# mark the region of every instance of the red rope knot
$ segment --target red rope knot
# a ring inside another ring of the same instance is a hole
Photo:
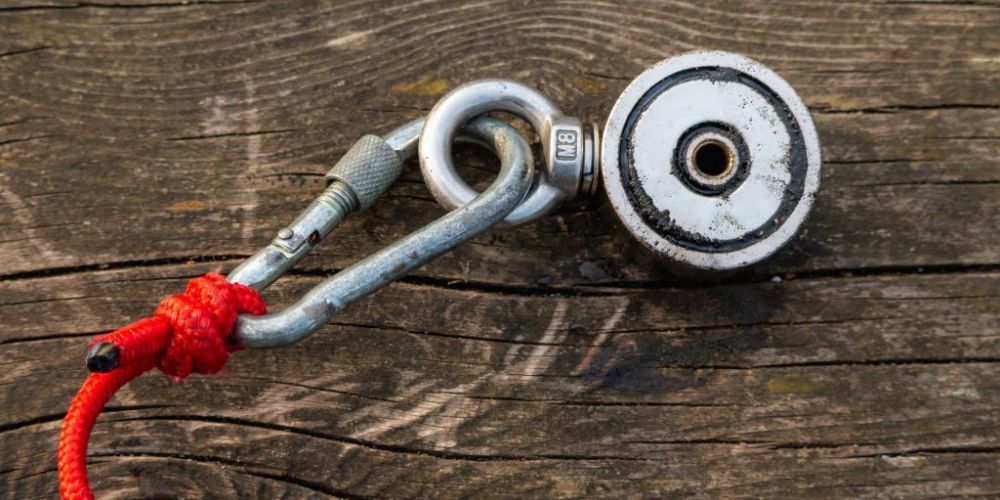
[[[228,340],[238,313],[262,314],[267,310],[259,295],[247,286],[227,282],[223,276],[214,272],[190,281],[184,293],[172,296],[162,301],[151,318],[140,320],[109,334],[96,337],[91,344],[109,343],[118,348],[120,359],[119,366],[138,365],[157,366],[161,371],[177,380],[187,377],[192,371],[208,374],[219,372],[228,359],[228,353],[239,348]]]
[[[98,372],[91,373],[73,400],[67,413],[60,437],[58,463],[61,495],[65,498],[93,498],[86,476],[86,449],[89,436],[98,415],[112,395],[123,385],[147,370],[156,367],[177,381],[194,372],[209,374],[219,372],[227,362],[229,353],[240,348],[228,339],[239,313],[259,315],[267,311],[258,293],[245,285],[227,282],[220,274],[210,273],[189,282],[185,292],[165,299],[150,318],[142,319],[106,335],[97,336],[90,345],[106,347],[103,361],[87,365]]]

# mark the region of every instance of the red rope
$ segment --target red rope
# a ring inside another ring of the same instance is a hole
[[[117,367],[106,373],[91,373],[71,403],[61,431],[58,454],[60,493],[65,499],[89,499],[94,497],[86,477],[86,454],[88,440],[98,415],[111,397],[119,388],[144,372],[156,367],[177,381],[194,372],[210,374],[220,371],[228,359],[228,353],[240,348],[227,340],[239,313],[248,313],[257,315],[266,313],[266,307],[257,292],[245,285],[229,283],[219,273],[210,273],[190,281],[184,293],[165,299],[150,318],[140,320],[109,334],[98,336],[90,344],[109,343],[116,347],[119,355]]]

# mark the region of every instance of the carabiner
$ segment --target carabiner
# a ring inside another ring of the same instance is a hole
[[[524,200],[533,182],[533,157],[529,146],[516,129],[502,121],[480,116],[462,127],[462,132],[493,148],[501,163],[500,171],[493,183],[473,200],[320,283],[295,304],[279,312],[262,316],[240,315],[233,330],[233,339],[242,346],[252,348],[275,347],[293,343],[316,331],[346,305],[371,293],[499,223]],[[226,280],[248,285],[259,291],[265,288],[310,251],[338,224],[354,211],[365,209],[393,183],[400,173],[403,161],[415,155],[424,120],[419,118],[395,130],[384,138],[369,135],[362,138],[327,174],[328,188],[267,246],[232,271]]]
[[[420,117],[392,131],[384,138],[373,135],[365,135],[335,164],[325,176],[327,187],[290,225],[280,230],[270,244],[242,263],[227,276],[228,281],[241,283],[260,291],[268,286],[311,251],[334,228],[352,213],[369,208],[399,177],[405,160],[415,155],[419,136],[425,120]]]

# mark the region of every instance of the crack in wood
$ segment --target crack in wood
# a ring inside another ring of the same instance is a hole
[[[50,334],[28,337],[12,337],[6,338],[0,337],[0,346],[43,341],[72,339],[76,338],[96,336],[108,332],[106,331],[99,331],[95,332],[65,333]]]
[[[244,471],[244,474],[248,475],[281,482],[284,482],[310,490],[316,493],[352,500],[367,500],[375,497],[360,495],[342,489],[334,488],[322,483],[310,481],[286,474],[267,474],[259,472]]]
[[[899,112],[904,111],[942,111],[965,110],[996,110],[1000,109],[1000,104],[986,103],[943,103],[939,104],[934,104],[918,105],[914,104],[900,105],[891,105],[871,107],[855,108],[845,108],[814,106],[809,108],[811,112],[821,114],[882,114]]]
[[[13,56],[33,53],[51,49],[54,47],[48,46],[39,46],[34,48],[19,49],[6,52],[0,52],[0,59]],[[5,123],[0,123],[0,127],[24,123],[23,119],[22,121],[18,121]]]
[[[703,364],[693,365],[673,364],[663,365],[662,368],[669,369],[702,370],[728,370],[739,371],[777,369],[835,367],[883,367],[921,365],[970,365],[981,364],[990,365],[1000,363],[1000,357],[976,357],[972,356],[960,358],[891,358],[863,360],[822,360],[787,363],[737,365],[715,364]]]
[[[262,130],[242,132],[232,132],[213,134],[208,134],[192,136],[169,137],[165,140],[178,142],[220,139],[230,138],[277,135],[300,131],[300,128],[289,128],[285,129],[280,129]]]
[[[375,441],[344,436],[302,428],[233,417],[194,415],[155,415],[130,418],[115,419],[116,422],[137,421],[186,421],[211,423],[258,428],[296,434],[380,451],[410,455],[420,455],[447,460],[475,462],[515,462],[538,461],[577,461],[642,462],[655,461],[650,459],[609,455],[581,455],[550,453],[524,455],[501,453],[487,455],[471,453],[454,452],[434,449],[416,448],[401,445],[380,443]]]
[[[40,140],[53,137],[49,135],[39,135],[35,136],[13,139],[2,141],[0,141],[0,147],[5,146],[13,145],[14,144],[28,142]]]
[[[851,455],[851,458],[885,458],[890,457],[894,458],[936,454],[1000,454],[1000,446],[986,446],[969,445],[965,446],[938,447],[930,448],[916,448],[901,451]]]
[[[0,13],[9,12],[22,12],[56,10],[70,10],[91,8],[108,9],[123,9],[127,10],[165,8],[188,8],[201,5],[209,5],[250,4],[259,3],[259,0],[188,0],[177,2],[125,3],[76,2],[72,4],[54,5],[24,5],[0,7]]]
[[[28,427],[46,424],[61,421],[67,413],[63,412],[61,413],[41,415],[28,419],[4,424],[0,424],[0,433],[19,430]],[[108,405],[102,411],[102,413],[117,413],[150,409],[160,409],[173,407],[177,405],[142,405],[120,406]]]

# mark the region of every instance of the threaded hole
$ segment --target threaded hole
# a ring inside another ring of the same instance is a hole
[[[718,177],[725,174],[731,169],[733,158],[732,154],[726,146],[716,141],[707,141],[697,147],[694,156],[694,166],[700,173],[708,177]]]

